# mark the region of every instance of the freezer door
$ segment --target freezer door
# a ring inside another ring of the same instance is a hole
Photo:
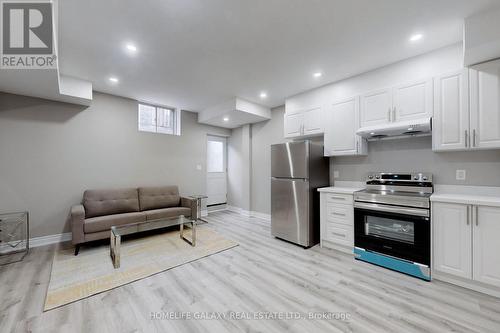
[[[309,143],[307,142],[291,142],[282,144],[271,145],[271,176],[281,178],[309,178],[308,175]]]
[[[271,182],[271,232],[273,236],[304,246],[311,246],[311,241],[312,231],[309,219],[309,182],[304,180],[280,179],[273,178]]]

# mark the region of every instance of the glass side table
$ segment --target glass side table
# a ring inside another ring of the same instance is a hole
[[[196,200],[197,206],[197,210],[195,218],[194,216],[193,218],[199,221],[201,221],[207,223],[209,222],[201,218],[202,203],[201,201],[208,198],[208,196],[204,195],[193,195],[187,197],[194,200]]]
[[[29,212],[15,212],[13,213],[4,213],[0,214],[0,265],[21,261],[28,252],[29,248]]]

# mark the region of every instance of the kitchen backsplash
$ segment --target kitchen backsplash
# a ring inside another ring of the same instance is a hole
[[[363,181],[370,171],[404,172],[420,171],[434,173],[434,184],[465,185],[492,186],[500,186],[500,150],[464,152],[456,152],[436,153],[432,152],[432,139],[430,136],[414,138],[391,140],[385,140],[369,142],[369,152],[367,156],[347,157],[330,157],[330,182],[339,181]],[[456,180],[456,170],[466,170],[466,180]],[[339,177],[334,179],[334,171],[338,171]]]

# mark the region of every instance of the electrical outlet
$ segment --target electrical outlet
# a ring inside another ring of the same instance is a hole
[[[334,170],[333,175],[335,179],[339,178],[340,176],[339,175],[339,171],[338,170]]]
[[[456,170],[456,180],[466,180],[466,170]]]

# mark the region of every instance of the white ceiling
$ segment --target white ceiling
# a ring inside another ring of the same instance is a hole
[[[457,42],[462,39],[463,18],[500,4],[499,0],[227,0],[61,0],[59,6],[59,27],[60,67],[61,73],[92,81],[95,90],[193,111],[199,111],[234,96],[238,96],[271,107],[283,104],[285,97],[400,60]],[[123,51],[126,42],[134,42],[140,51],[134,57]],[[409,36],[416,32],[424,33],[424,38],[414,45],[408,42]],[[113,75],[121,79],[118,85],[109,84],[108,77]],[[325,74],[319,79],[312,78],[312,73],[319,70]],[[258,94],[264,90],[269,94],[267,99],[261,100]]]

